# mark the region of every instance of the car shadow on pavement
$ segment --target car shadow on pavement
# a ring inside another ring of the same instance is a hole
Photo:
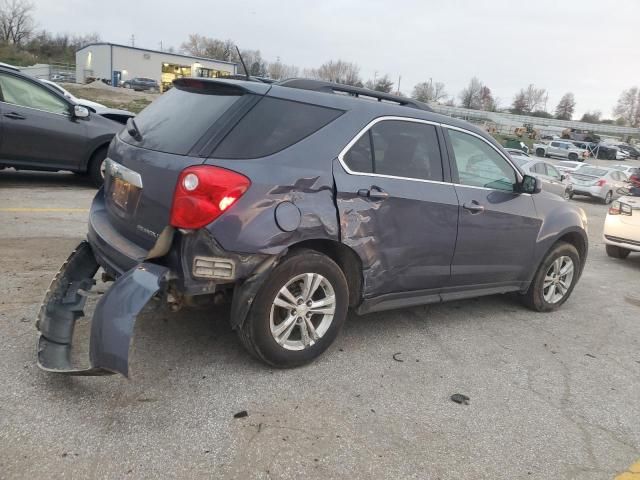
[[[29,171],[17,171],[11,168],[0,170],[0,188],[23,187],[27,186],[50,187],[75,187],[92,190],[96,189],[90,181],[88,176],[76,174],[71,172],[51,172]]]

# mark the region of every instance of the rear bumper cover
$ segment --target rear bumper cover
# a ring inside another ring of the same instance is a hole
[[[71,351],[74,326],[77,319],[83,316],[87,292],[94,284],[93,278],[100,267],[88,242],[84,241],[75,249],[54,278],[46,294],[38,316],[37,325],[39,332],[37,354],[37,365],[46,371],[70,375],[106,375],[118,373],[128,377],[128,354],[135,321],[138,314],[155,294],[166,287],[169,268],[148,262],[141,263],[121,275],[97,303],[91,323],[90,348],[90,366],[78,368],[71,365]]]

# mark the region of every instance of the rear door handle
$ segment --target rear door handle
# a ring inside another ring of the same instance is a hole
[[[484,212],[485,208],[484,206],[479,204],[477,201],[474,200],[469,203],[465,203],[463,204],[463,208],[467,210],[472,214],[478,214]]]
[[[5,113],[3,116],[7,118],[19,120],[23,120],[27,117],[25,117],[15,112],[11,112],[9,113]]]
[[[380,187],[374,185],[367,189],[362,189],[358,190],[358,196],[369,198],[377,200],[383,200],[389,197],[389,194]]]

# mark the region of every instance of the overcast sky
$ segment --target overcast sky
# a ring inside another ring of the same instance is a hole
[[[341,59],[358,63],[363,79],[387,73],[397,82],[401,74],[401,91],[410,93],[414,84],[429,79],[444,82],[448,93],[457,96],[472,76],[476,76],[493,91],[502,106],[509,106],[517,90],[531,83],[549,90],[548,110],[554,110],[559,98],[567,91],[573,91],[577,101],[576,118],[587,110],[601,110],[604,118],[609,117],[621,91],[640,82],[637,29],[640,21],[640,0],[447,0],[324,0],[320,1],[286,0],[273,1],[245,0],[187,0],[166,3],[156,0],[35,0],[37,26],[55,32],[98,33],[103,41],[128,44],[133,33],[136,46],[158,49],[161,44],[178,48],[191,32],[222,39],[233,39],[241,48],[259,49],[266,60],[277,59],[303,68],[316,67],[329,59]]]

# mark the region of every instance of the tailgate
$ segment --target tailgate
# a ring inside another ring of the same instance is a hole
[[[204,159],[183,156],[148,150],[130,145],[116,139],[110,148],[104,187],[106,207],[110,223],[121,235],[147,250],[154,245],[160,233],[169,223],[173,194],[179,174],[185,168],[191,165],[203,163]]]

